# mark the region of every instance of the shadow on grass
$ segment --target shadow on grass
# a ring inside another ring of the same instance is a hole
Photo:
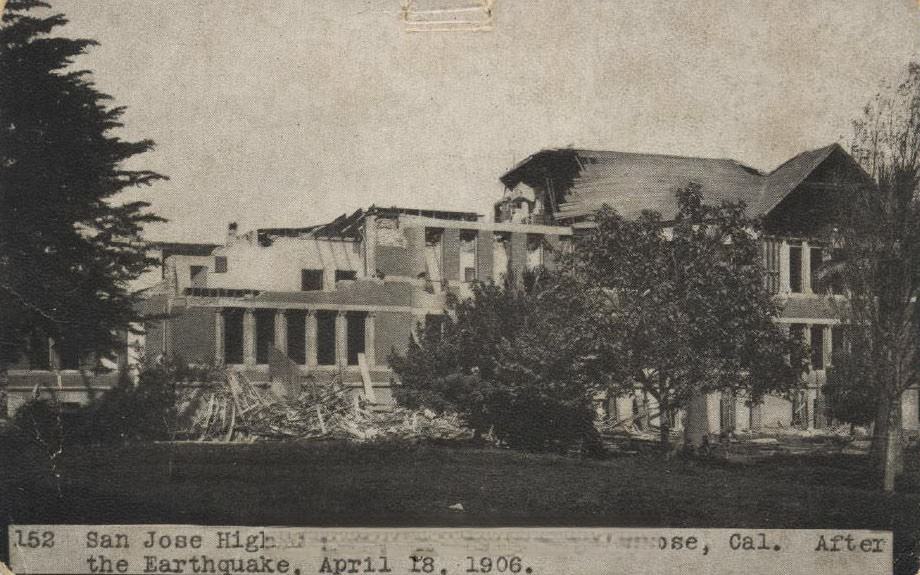
[[[920,538],[920,469],[913,465],[904,475],[901,492],[889,497],[877,491],[864,455],[783,455],[748,464],[689,458],[664,459],[657,455],[643,454],[600,461],[481,448],[396,444],[357,445],[337,442],[233,444],[154,444],[125,447],[66,447],[58,462],[59,481],[50,475],[46,459],[34,449],[11,450],[8,441],[0,456],[14,458],[18,464],[4,468],[0,501],[4,529],[9,523],[180,523],[299,526],[547,526],[688,527],[871,529],[895,531],[896,573],[916,572],[915,542]],[[463,514],[447,509],[454,503],[463,503]]]

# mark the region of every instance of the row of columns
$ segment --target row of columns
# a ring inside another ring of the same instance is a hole
[[[801,260],[800,264],[801,280],[801,291],[797,293],[813,294],[812,275],[811,247],[821,247],[818,245],[811,245],[807,240],[803,240],[795,246],[801,246]],[[790,243],[785,239],[780,242],[779,277],[779,288],[781,293],[790,293],[791,289],[790,274],[791,270],[790,265]]]
[[[319,327],[316,309],[305,310],[304,340],[306,367],[315,367],[319,366]],[[253,308],[244,308],[242,322],[243,331],[243,365],[257,365],[257,342],[256,313]],[[331,365],[348,366],[348,311],[335,310],[334,336],[335,354],[335,362]],[[274,331],[273,346],[286,354],[288,350],[288,336],[289,310],[277,309],[274,314]],[[375,312],[366,312],[364,316],[364,354],[367,365],[372,366],[376,365],[375,350]],[[222,363],[225,357],[225,338],[226,322],[223,308],[218,308],[215,318],[215,358]]]

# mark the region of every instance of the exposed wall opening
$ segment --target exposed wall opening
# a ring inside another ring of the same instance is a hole
[[[543,266],[544,262],[544,253],[543,236],[538,234],[527,234],[527,246],[526,269],[533,270]]]
[[[255,310],[256,337],[256,364],[269,364],[270,351],[274,345],[274,332],[275,310]]]
[[[214,269],[215,273],[226,273],[228,269],[228,261],[226,256],[215,256],[215,265]]]
[[[347,361],[348,365],[358,365],[358,354],[365,353],[365,334],[366,314],[362,312],[350,312],[346,314],[347,323]]]
[[[472,282],[477,280],[477,265],[478,233],[474,230],[461,230],[460,235],[460,278],[465,282]]]
[[[224,357],[223,359],[225,364],[241,364],[244,362],[243,339],[243,322],[244,310],[239,308],[230,308],[223,310],[224,326]]]
[[[493,279],[499,281],[508,273],[510,262],[510,251],[511,247],[510,234],[502,232],[498,232],[494,234],[493,241]]]
[[[317,312],[317,361],[319,365],[327,366],[336,364],[335,343],[336,337],[335,333],[336,315],[334,311],[323,310]]]
[[[335,282],[346,280],[357,280],[357,272],[353,270],[335,270]]]
[[[790,291],[794,293],[802,293],[803,289],[802,264],[802,247],[799,245],[789,245],[789,279]]]
[[[294,362],[300,365],[306,365],[306,328],[305,324],[306,316],[306,312],[301,310],[293,310],[287,312],[287,356]]]
[[[207,287],[207,273],[208,269],[207,266],[193,265],[190,268],[190,279],[192,287],[200,288]]]
[[[433,282],[440,282],[443,277],[443,228],[426,228],[425,233],[425,241],[426,245],[425,249],[426,267],[429,279]]]
[[[303,269],[301,272],[301,291],[321,291],[323,288],[323,270],[309,269]]]

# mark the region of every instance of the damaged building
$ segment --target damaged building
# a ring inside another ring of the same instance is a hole
[[[543,253],[572,232],[568,227],[503,222],[489,223],[476,213],[373,207],[340,217],[324,225],[299,228],[263,228],[240,234],[231,224],[226,243],[206,255],[178,255],[165,260],[163,281],[145,294],[144,313],[149,318],[144,327],[144,352],[148,361],[180,355],[188,362],[223,365],[244,372],[252,382],[273,381],[274,359],[280,354],[285,365],[294,365],[302,380],[323,383],[336,376],[374,404],[391,403],[392,374],[386,360],[392,349],[403,353],[417,324],[428,316],[444,314],[448,292],[465,297],[474,281],[500,280],[509,272],[520,278],[525,271],[545,264]]]
[[[430,315],[444,314],[448,293],[465,297],[474,281],[500,281],[508,272],[521,279],[527,270],[554,266],[552,252],[562,242],[593,227],[592,216],[606,203],[628,218],[653,209],[667,218],[677,210],[675,191],[693,181],[701,185],[707,202],[744,200],[751,214],[764,216],[763,250],[768,284],[781,309],[776,321],[801,334],[812,350],[804,389],[785,397],[771,396],[752,406],[745,398],[714,393],[700,399],[706,432],[784,427],[819,428],[827,424],[821,388],[843,338],[840,323],[826,294],[815,291],[815,270],[833,254],[824,241],[841,198],[839,182],[865,176],[852,157],[837,144],[796,155],[772,171],[763,172],[729,159],[713,159],[563,148],[538,151],[499,177],[505,190],[490,221],[476,213],[373,206],[320,225],[240,231],[231,223],[224,244],[151,244],[160,262],[156,284],[143,289],[143,336],[126,339],[116,362],[103,366],[47,341],[9,371],[9,412],[35,394],[54,395],[66,403],[81,403],[115,383],[119,371],[133,369],[136,364],[179,355],[191,363],[225,366],[246,374],[251,381],[269,385],[278,376],[279,361],[303,381],[326,382],[339,375],[354,392],[381,406],[391,403],[394,377],[386,361],[391,351],[404,352],[417,324]],[[654,425],[656,405],[650,397],[603,398],[603,411],[618,420],[638,415]],[[904,394],[903,425],[910,430],[920,428],[916,389]]]
[[[812,350],[804,388],[788,397],[769,396],[753,406],[745,398],[716,393],[698,399],[699,411],[708,415],[701,424],[705,432],[790,427],[812,429],[827,426],[822,389],[835,352],[843,342],[843,331],[828,293],[817,293],[815,273],[821,263],[832,257],[831,247],[825,243],[843,198],[841,183],[868,178],[853,158],[838,144],[798,154],[767,174],[733,160],[574,149],[548,149],[535,153],[501,176],[505,189],[504,197],[495,204],[495,221],[566,225],[576,233],[593,228],[592,217],[605,203],[626,217],[636,217],[644,210],[655,210],[666,220],[678,211],[675,191],[693,182],[700,184],[706,203],[744,200],[750,214],[764,216],[763,251],[769,290],[774,294],[781,309],[776,321],[799,333]],[[616,419],[657,410],[652,398],[622,397],[611,399],[605,408]],[[914,431],[919,427],[917,390],[911,389],[903,396],[903,426]],[[830,296],[839,299],[844,297],[838,293]]]

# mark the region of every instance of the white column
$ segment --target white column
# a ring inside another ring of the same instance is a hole
[[[224,342],[225,336],[225,321],[223,308],[217,308],[215,315],[215,354],[214,361],[215,365],[223,365],[225,356]]]
[[[248,308],[244,310],[243,321],[243,340],[244,364],[248,366],[256,365],[256,335],[255,314],[253,309]]]
[[[373,368],[376,364],[375,347],[376,338],[375,329],[376,312],[368,312],[365,318],[365,356],[366,362],[369,368]]]
[[[811,257],[809,244],[807,240],[803,240],[801,246],[802,253],[801,260],[802,288],[803,293],[809,294],[812,293],[811,268]]]
[[[779,293],[783,294],[791,292],[790,291],[789,243],[785,240],[781,240],[779,247]]]
[[[315,368],[318,364],[318,349],[317,344],[318,328],[316,310],[307,310],[305,317],[305,335],[306,357],[306,363],[309,368]]]
[[[335,345],[336,365],[342,366],[346,366],[348,357],[347,342],[347,321],[346,312],[340,310],[335,317]]]
[[[285,310],[281,309],[277,309],[275,314],[274,323],[274,347],[287,356],[287,316]]]

